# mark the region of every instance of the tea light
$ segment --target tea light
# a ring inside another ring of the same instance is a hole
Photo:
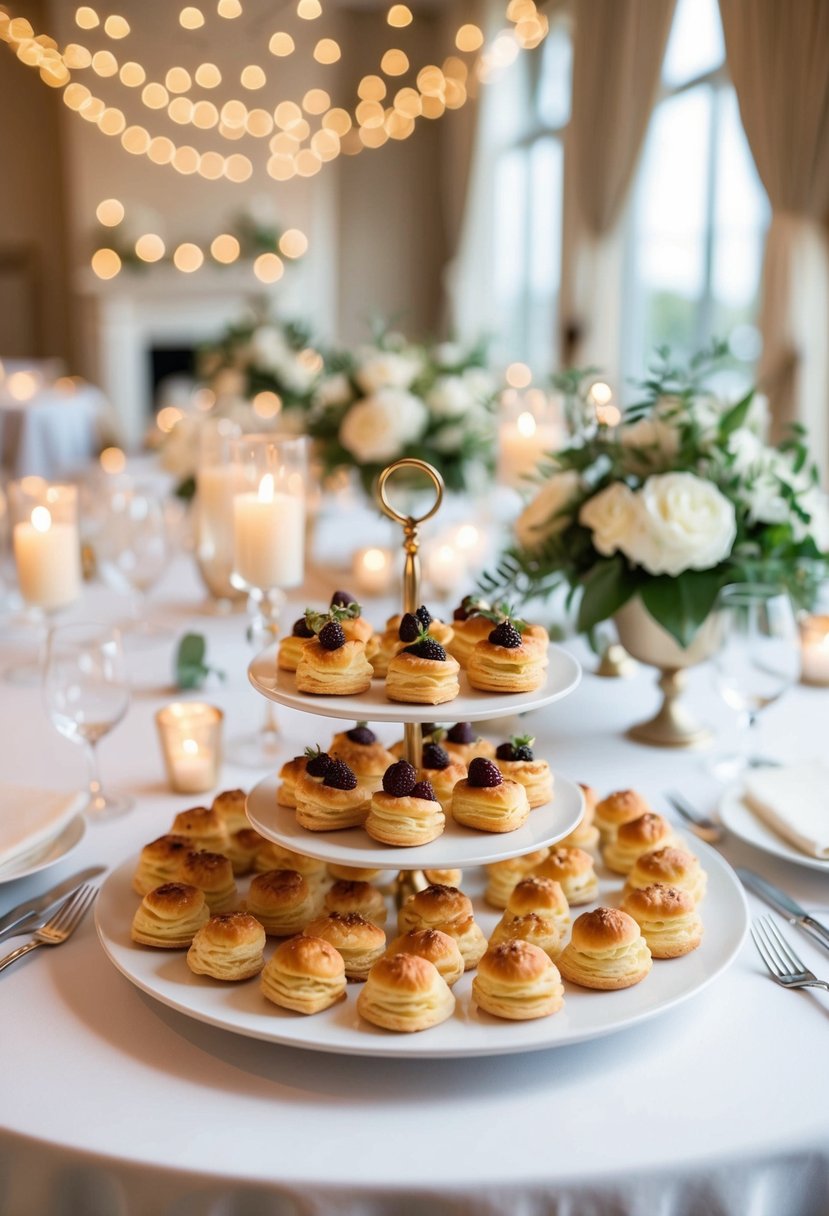
[[[75,487],[51,485],[36,478],[28,478],[11,486],[11,498],[17,522],[13,526],[12,543],[21,596],[28,605],[49,611],[58,609],[74,602],[80,596],[81,584],[80,541],[77,518],[77,493]]]
[[[498,457],[499,476],[502,483],[515,488],[522,488],[526,477],[534,473],[545,454],[556,450],[563,438],[559,426],[553,422],[539,422],[533,413],[525,410],[513,420],[505,420],[500,424],[498,442],[499,446]]]
[[[811,615],[803,618],[799,624],[801,647],[801,678],[803,683],[818,686],[829,686],[829,615]]]
[[[261,479],[257,491],[235,494],[233,501],[234,552],[234,574],[250,587],[265,589],[295,587],[302,582],[304,571],[304,502],[300,496],[275,490],[273,473],[266,473]]]
[[[394,575],[392,552],[388,549],[371,547],[358,549],[353,556],[352,569],[354,580],[358,590],[367,595],[384,595],[390,590]]]
[[[156,721],[170,787],[177,793],[201,793],[215,788],[218,784],[221,761],[221,731],[223,716],[222,711],[208,704],[192,702],[176,702],[165,707],[156,713]]]

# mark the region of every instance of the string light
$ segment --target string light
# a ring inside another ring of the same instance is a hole
[[[268,284],[278,281],[284,273],[284,263],[275,253],[265,253],[258,256],[254,262],[254,273],[259,280]]]
[[[104,280],[108,280],[114,277],[120,272],[122,264],[117,252],[109,248],[102,248],[95,251],[91,260],[91,267],[96,276]]]
[[[130,31],[129,23],[123,17],[116,15],[111,15],[106,18],[104,25],[104,32],[111,38],[115,40],[119,40],[129,35]]]
[[[295,49],[295,44],[293,39],[288,33],[282,32],[278,32],[273,34],[269,42],[269,50],[274,56],[283,57],[290,55]]]
[[[203,251],[195,244],[186,242],[177,246],[172,257],[176,268],[185,273],[191,273],[197,270],[202,266],[204,259]]]
[[[395,4],[391,6],[387,15],[387,21],[390,26],[398,28],[403,28],[411,24],[413,17],[411,10],[405,4]]]
[[[220,234],[211,242],[210,251],[212,258],[219,263],[227,265],[237,260],[240,254],[240,245],[238,239],[229,234]]]
[[[101,224],[108,227],[114,227],[121,223],[125,214],[125,209],[120,200],[113,198],[100,201],[96,209],[96,217]]]
[[[99,25],[99,18],[95,10],[90,7],[83,6],[76,9],[75,21],[79,28],[86,29],[93,29]],[[27,36],[31,37],[31,33]]]
[[[164,242],[160,236],[149,232],[139,237],[135,243],[135,252],[140,260],[151,263],[156,262],[163,258],[166,251]]]
[[[187,6],[180,11],[179,18],[179,23],[185,29],[192,30],[200,28],[205,24],[204,16],[200,9],[192,6]]]
[[[337,62],[341,57],[341,49],[338,43],[334,40],[330,38],[319,39],[314,49],[313,56],[319,64],[328,65]]]
[[[322,8],[320,0],[298,0],[297,7],[297,15],[301,18],[308,20],[312,20],[318,18],[322,13]]]

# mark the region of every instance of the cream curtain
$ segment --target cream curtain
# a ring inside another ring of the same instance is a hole
[[[598,364],[618,386],[623,286],[622,226],[627,198],[660,80],[660,71],[675,6],[674,0],[572,0],[575,17],[572,110],[565,148],[565,191],[560,324],[561,348],[565,361],[572,364]]]
[[[775,0],[720,0],[729,69],[736,88],[744,129],[773,210],[765,251],[760,319],[763,340],[760,381],[769,398],[777,432],[792,420],[808,425],[812,450],[826,474],[829,470],[829,240],[826,223],[829,213],[829,3],[825,0],[797,0],[791,4]]]

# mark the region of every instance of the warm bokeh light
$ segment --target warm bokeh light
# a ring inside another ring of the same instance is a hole
[[[111,51],[104,50],[98,51],[92,56],[91,66],[93,71],[102,78],[106,78],[115,75],[118,71],[118,63]]]
[[[304,255],[307,251],[309,242],[307,237],[300,229],[288,229],[282,235],[279,240],[279,250],[285,257],[292,258],[298,258]]]
[[[151,82],[146,85],[142,91],[142,101],[148,108],[155,109],[160,109],[166,107],[169,101],[169,95],[167,90],[164,86],[157,82]]]
[[[240,244],[236,237],[229,234],[218,234],[211,243],[210,252],[213,259],[222,264],[230,264],[237,260],[240,254]]]
[[[193,106],[192,115],[192,121],[194,125],[200,129],[211,129],[216,126],[219,120],[219,114],[215,105],[211,102],[204,100],[200,100]]]
[[[152,263],[160,260],[164,255],[166,251],[164,242],[158,234],[148,233],[139,237],[135,243],[135,253],[143,261]]]
[[[147,153],[150,160],[159,165],[167,164],[171,162],[175,153],[175,146],[169,138],[163,136],[159,136],[152,139],[148,148]]]
[[[64,62],[69,69],[83,69],[91,66],[91,53],[89,49],[79,44],[70,43],[64,48],[63,55]]]
[[[166,74],[165,81],[166,87],[170,93],[178,94],[187,92],[192,86],[192,80],[188,71],[184,67],[177,66],[168,70]]]
[[[272,115],[267,111],[263,109],[254,109],[248,112],[245,123],[245,128],[248,133],[255,137],[262,138],[270,135],[273,130],[274,124]]]
[[[302,112],[300,108],[296,103],[289,101],[285,101],[278,104],[274,112],[274,119],[277,126],[283,130],[288,130],[295,126],[302,121]]]
[[[519,434],[526,438],[532,437],[535,433],[537,429],[537,422],[532,413],[524,412],[517,417],[516,426]]]
[[[221,121],[226,126],[233,128],[242,128],[246,122],[247,114],[247,109],[242,101],[235,99],[231,99],[224,104],[220,112]]]
[[[590,386],[589,394],[595,406],[602,406],[606,405],[611,401],[612,395],[612,391],[610,387],[607,383],[600,381],[596,381]]]
[[[405,53],[399,49],[389,49],[383,56],[381,62],[381,69],[385,74],[394,76],[404,74],[409,69],[409,60]]]
[[[246,181],[251,177],[253,170],[252,164],[248,157],[242,154],[235,153],[228,157],[225,163],[225,177],[229,180],[235,183],[240,183]]]
[[[189,30],[201,28],[205,24],[205,19],[201,10],[193,6],[187,6],[181,10],[179,17],[179,22],[182,27]]]
[[[368,101],[381,101],[386,95],[387,89],[385,83],[380,76],[372,75],[366,75],[361,80],[357,89],[358,96],[363,100]]]
[[[140,126],[131,126],[126,129],[121,137],[121,142],[125,150],[135,155],[143,154],[148,151],[150,140],[149,132],[144,128]]]
[[[202,250],[195,244],[185,242],[176,247],[173,256],[173,261],[176,268],[185,273],[191,273],[199,269],[205,260]]]
[[[259,280],[269,284],[278,281],[284,273],[284,263],[275,253],[265,253],[260,255],[255,259],[253,267],[254,273]]]
[[[277,393],[269,391],[263,391],[258,393],[253,397],[252,404],[254,413],[259,417],[265,419],[272,419],[278,415],[282,407],[282,401]]]
[[[30,400],[36,394],[40,381],[39,377],[32,372],[21,370],[10,375],[5,382],[5,387],[8,392],[15,400],[22,401]]]
[[[221,82],[222,78],[220,70],[215,64],[209,63],[202,63],[197,68],[195,72],[195,79],[197,84],[203,88],[213,88],[218,86]]]
[[[377,128],[383,125],[385,117],[385,112],[381,103],[377,101],[361,101],[356,108],[355,115],[362,128],[368,129]]]
[[[242,11],[242,6],[239,0],[218,0],[217,9],[218,15],[227,19],[234,19],[241,15]]]
[[[100,22],[97,13],[91,7],[85,6],[81,6],[76,10],[75,21],[78,26],[83,29],[92,29],[98,26]]]
[[[465,24],[458,29],[455,39],[455,44],[458,49],[464,52],[473,52],[479,49],[483,45],[484,39],[483,31],[476,25],[472,24]]]
[[[113,227],[119,224],[123,220],[125,213],[125,209],[120,200],[114,198],[110,198],[101,201],[96,208],[96,217],[101,224],[108,227]]]
[[[291,54],[295,48],[295,44],[291,35],[285,32],[276,32],[272,36],[269,42],[269,51],[274,55],[280,57],[284,57]]]
[[[528,387],[532,381],[532,372],[528,365],[521,362],[515,362],[508,366],[505,373],[505,378],[507,382],[511,387],[519,389]]]
[[[341,57],[341,49],[338,43],[333,39],[329,38],[319,39],[314,49],[313,55],[315,60],[321,64],[326,65],[336,63]]]
[[[182,411],[173,406],[166,406],[160,410],[156,417],[156,424],[163,433],[170,433],[177,424],[183,417]]]
[[[112,136],[119,135],[125,129],[126,121],[124,114],[120,109],[107,107],[103,112],[98,119],[98,127],[105,134]]]
[[[308,346],[297,354],[297,361],[307,370],[313,374],[317,374],[322,371],[324,364],[323,358],[318,351]]]
[[[119,447],[106,447],[100,454],[99,458],[101,467],[103,471],[109,474],[117,474],[123,472],[126,466],[126,455]]]
[[[403,28],[409,25],[413,19],[412,13],[408,6],[401,4],[393,4],[389,10],[387,16],[387,21],[389,25],[397,28]]]
[[[146,77],[146,73],[143,67],[138,63],[129,60],[120,67],[119,77],[122,83],[127,87],[138,87],[144,84]]]
[[[219,153],[212,150],[202,154],[198,170],[199,174],[207,180],[217,180],[224,175],[225,167],[225,158]]]
[[[95,251],[91,259],[91,267],[96,276],[104,280],[112,279],[120,272],[122,263],[120,257],[113,249],[103,248]]]
[[[307,91],[302,100],[302,108],[308,113],[315,115],[319,115],[325,112],[329,109],[331,102],[330,95],[324,90],[319,88],[315,88]]]
[[[179,96],[173,99],[170,103],[167,110],[168,115],[172,121],[178,124],[186,124],[190,122],[193,116],[194,106],[193,102],[187,97]]]
[[[250,90],[256,90],[262,88],[267,82],[267,78],[263,69],[257,65],[248,65],[242,70],[240,78],[243,87]]]
[[[112,39],[119,40],[129,35],[130,31],[130,26],[126,19],[121,16],[115,15],[111,15],[106,18],[104,25],[104,32]]]
[[[615,427],[621,422],[621,411],[617,406],[609,404],[596,406],[596,418],[599,425],[605,427]]]
[[[341,137],[346,135],[352,126],[352,120],[350,114],[345,110],[341,108],[332,108],[322,119],[322,124],[323,128],[330,130]]]
[[[301,18],[308,20],[312,20],[318,18],[322,12],[322,8],[320,0],[298,0],[297,7],[297,15]]]
[[[198,171],[200,162],[200,156],[196,149],[188,145],[185,145],[180,147],[176,148],[171,162],[174,168],[183,175],[189,175]]]

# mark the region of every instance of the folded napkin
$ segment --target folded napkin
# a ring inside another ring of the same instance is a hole
[[[763,768],[746,774],[743,799],[764,823],[801,851],[816,858],[829,860],[829,767],[817,760],[787,766]]]
[[[33,854],[50,843],[79,812],[84,804],[84,795],[74,792],[70,794],[27,786],[4,784],[0,786],[0,867],[4,868]]]

